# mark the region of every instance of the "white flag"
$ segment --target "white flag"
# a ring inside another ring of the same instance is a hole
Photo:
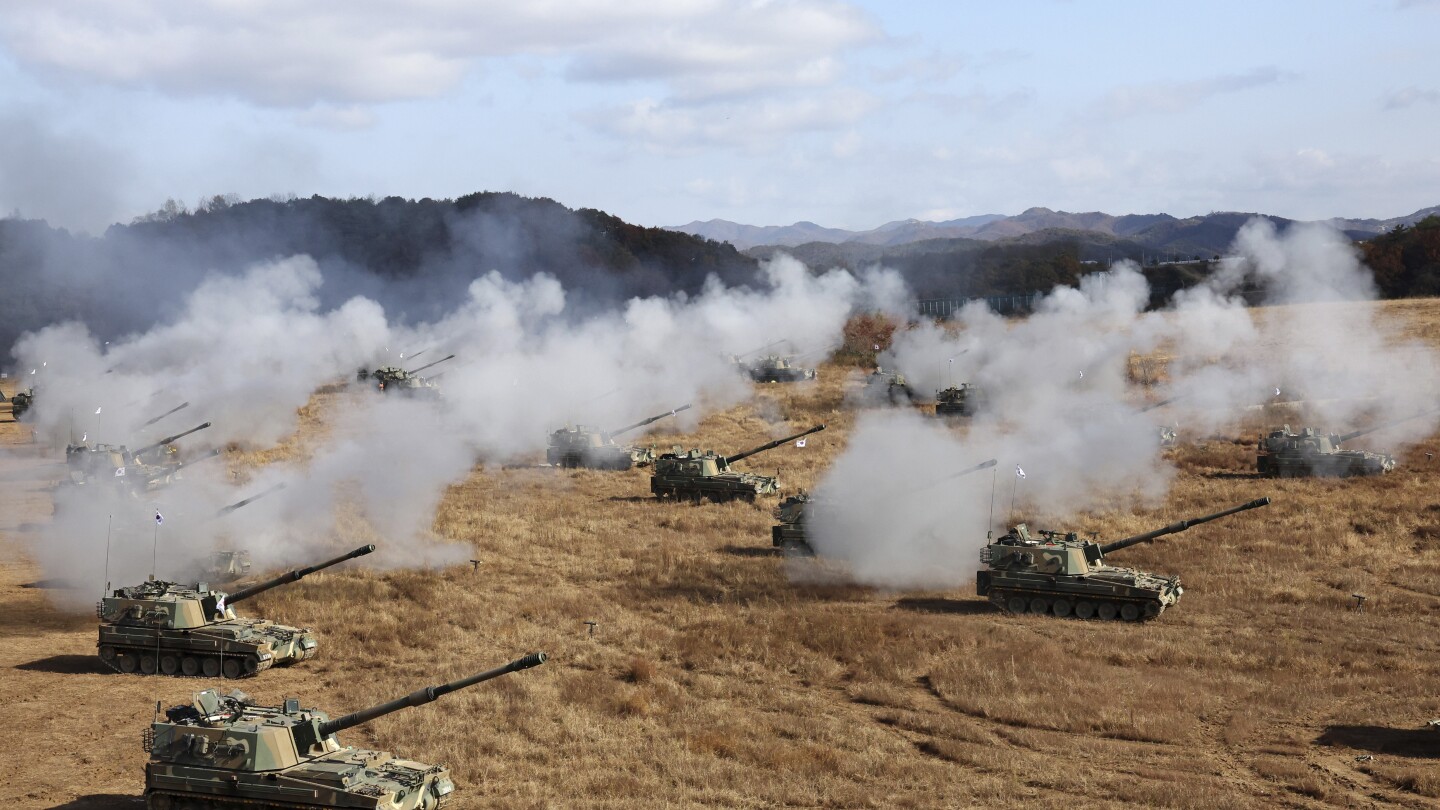
[[[115,477],[120,477],[125,475],[125,468],[126,467],[122,466],[117,468],[115,473]]]
[[[1079,373],[1079,378],[1083,379],[1084,375],[1084,371],[1082,369]]]
[[[95,414],[98,415],[101,413],[102,407],[97,407]]]
[[[1278,387],[1275,388],[1275,394],[1273,394],[1277,397],[1281,396],[1281,389]]]
[[[1016,474],[1018,478],[1022,479],[1026,478],[1026,474],[1022,468],[1017,463],[1016,468]]]
[[[84,433],[82,433],[82,443],[88,441],[88,432]]]
[[[162,514],[157,511],[155,514],[155,520],[158,525],[163,524],[163,518]]]
[[[226,608],[225,605],[225,595],[221,594],[217,600],[216,605],[216,613],[223,616]]]
[[[875,351],[879,351],[881,347],[877,344],[873,344],[875,345],[873,347]]]
[[[796,447],[802,448],[806,446],[806,439],[803,438],[796,441]]]

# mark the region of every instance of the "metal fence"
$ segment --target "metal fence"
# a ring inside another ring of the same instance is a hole
[[[1036,293],[988,296],[980,298],[924,299],[916,301],[916,310],[922,316],[936,318],[948,318],[965,306],[975,301],[982,301],[994,312],[1001,314],[1031,313],[1036,302],[1042,293]]]

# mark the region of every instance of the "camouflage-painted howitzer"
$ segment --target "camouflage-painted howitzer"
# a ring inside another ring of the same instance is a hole
[[[741,460],[825,429],[825,425],[821,424],[782,439],[775,440],[743,452],[728,456],[720,456],[712,451],[682,451],[678,448],[657,458],[654,464],[654,473],[651,480],[651,492],[660,498],[687,499],[697,503],[706,498],[716,501],[739,499],[753,501],[756,496],[775,493],[778,489],[778,477],[765,476],[730,470],[731,465]]]
[[[1036,539],[1025,524],[1017,524],[1010,532],[982,548],[979,561],[987,567],[976,574],[976,593],[1006,612],[1111,620],[1140,621],[1152,619],[1177,602],[1183,593],[1179,577],[1160,575],[1104,564],[1105,555],[1207,522],[1270,504],[1268,496],[1209,515],[1185,520],[1107,544],[1079,541],[1075,532],[1036,532],[1041,539]]]
[[[310,630],[281,625],[265,620],[237,618],[232,605],[272,589],[376,550],[374,545],[366,545],[333,559],[287,573],[229,594],[209,588],[207,582],[189,586],[154,579],[137,586],[119,588],[97,605],[97,615],[101,620],[97,649],[103,662],[119,671],[129,673],[239,677],[254,675],[272,666],[290,664],[313,657],[318,644]]]
[[[146,810],[255,810],[262,807],[289,810],[435,810],[445,805],[455,787],[447,767],[398,758],[388,753],[343,746],[334,735],[387,714],[427,704],[455,691],[545,663],[545,653],[533,653],[509,664],[444,684],[421,689],[395,700],[333,719],[317,709],[301,709],[298,699],[288,699],[280,706],[260,706],[238,691],[224,697],[214,690],[199,692],[191,704],[173,707],[144,734],[144,747],[150,756],[145,769]]]

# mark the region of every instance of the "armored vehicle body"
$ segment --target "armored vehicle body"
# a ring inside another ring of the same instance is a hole
[[[1341,443],[1426,414],[1418,415],[1343,434],[1323,434],[1312,428],[1303,428],[1298,432],[1293,432],[1288,424],[1260,438],[1257,449],[1256,468],[1261,475],[1276,477],[1297,477],[1318,476],[1341,477],[1376,475],[1392,471],[1396,464],[1394,457],[1388,454],[1366,451],[1341,449]]]
[[[808,368],[797,365],[791,357],[779,355],[767,355],[747,364],[747,369],[752,379],[758,382],[774,383],[793,382],[816,379],[818,371],[814,368]]]
[[[977,595],[988,597],[992,604],[1007,612],[1112,620],[1139,621],[1153,619],[1178,600],[1183,592],[1179,577],[1159,575],[1104,564],[1104,555],[1234,513],[1268,505],[1270,498],[1262,498],[1217,513],[1170,524],[1166,527],[1106,544],[1079,541],[1076,534],[1042,531],[1037,539],[1024,524],[1017,525],[1004,536],[987,544],[981,551],[980,562],[987,567],[976,574]]]
[[[647,418],[636,423],[610,431],[595,430],[582,425],[558,429],[551,434],[547,454],[547,464],[569,468],[581,467],[598,469],[623,470],[652,463],[655,457],[653,448],[633,446],[621,447],[614,441],[615,437],[688,409],[692,406],[687,404],[668,412]]]
[[[160,488],[179,478],[181,468],[219,454],[220,450],[213,450],[197,458],[183,461],[173,443],[181,438],[210,427],[210,421],[190,429],[165,438],[132,452],[124,445],[96,444],[71,444],[66,447],[67,484],[76,486],[95,485],[123,486],[136,494]]]
[[[197,693],[192,704],[172,707],[145,732],[143,742],[149,757],[145,770],[146,810],[258,810],[262,808],[297,810],[344,808],[358,810],[435,810],[443,806],[455,788],[448,768],[395,757],[389,753],[341,745],[335,734],[405,708],[424,705],[454,691],[544,663],[545,653],[534,653],[503,666],[445,684],[423,688],[401,698],[334,719],[315,709],[302,709],[297,699],[286,699],[281,706],[256,706],[242,691],[223,696],[213,689]]]
[[[731,470],[731,463],[826,429],[823,424],[786,438],[773,441],[747,451],[727,457],[708,451],[692,450],[683,452],[679,448],[656,459],[651,484],[652,493],[661,498],[687,499],[698,503],[706,497],[714,501],[732,500],[737,498],[752,501],[759,495],[773,494],[778,491],[778,478]]]
[[[961,383],[960,385],[947,388],[936,393],[936,416],[949,416],[972,417],[985,408],[988,403],[983,391],[970,383]]]
[[[869,405],[899,405],[911,403],[914,397],[914,391],[908,384],[902,373],[887,373],[881,368],[877,368],[867,379],[862,395],[864,402]]]
[[[456,357],[452,354],[440,359],[408,371],[392,366],[383,367],[367,373],[363,369],[356,375],[359,380],[373,379],[379,391],[387,393],[400,393],[425,398],[438,398],[440,392],[438,384],[434,382],[434,377],[428,378],[418,376],[419,372]]]
[[[10,399],[12,411],[11,410],[13,420],[18,422],[26,411],[33,407],[35,394],[33,387],[24,391],[17,391]]]
[[[375,546],[368,544],[327,562],[290,572],[230,594],[210,589],[206,583],[189,586],[155,580],[136,586],[120,588],[97,604],[97,614],[101,621],[97,650],[104,663],[124,673],[222,676],[233,678],[253,675],[272,666],[290,664],[313,657],[318,643],[310,630],[286,626],[265,620],[237,618],[233,604],[348,560],[374,552]]]
[[[226,583],[235,581],[247,575],[252,567],[251,555],[248,550],[223,550],[212,552],[206,560],[203,571],[206,581],[216,583]]]
[[[772,527],[772,545],[786,555],[813,556],[816,550],[811,546],[808,531],[809,518],[812,512],[821,505],[812,499],[808,493],[802,492],[784,499],[776,508],[773,513],[778,523]],[[882,500],[893,502],[910,495],[916,495],[940,485],[978,471],[994,467],[997,463],[997,459],[991,459],[947,476],[934,483],[918,489],[894,494]]]

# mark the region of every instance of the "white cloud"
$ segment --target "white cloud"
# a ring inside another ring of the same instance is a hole
[[[1388,110],[1395,110],[1407,108],[1419,103],[1435,104],[1440,105],[1440,91],[1422,89],[1410,86],[1387,94],[1382,101],[1382,108]]]
[[[432,97],[452,89],[477,60],[529,54],[569,60],[568,77],[588,81],[659,81],[677,98],[696,99],[781,87],[822,85],[835,80],[844,50],[882,37],[877,22],[854,6],[834,0],[651,0],[647,2],[584,0],[516,3],[486,0],[311,2],[195,0],[180,4],[159,0],[79,0],[62,4],[39,0],[10,0],[0,21],[0,37],[19,62],[39,69],[88,77],[123,86],[152,87],[169,94],[232,96],[267,106],[345,105]]]
[[[1108,119],[1118,119],[1147,114],[1184,112],[1218,95],[1238,92],[1276,83],[1289,78],[1287,74],[1272,66],[1256,68],[1242,74],[1231,74],[1184,82],[1167,82],[1119,87],[1106,94],[1093,111],[1096,115]]]
[[[620,107],[591,111],[582,117],[592,126],[615,135],[636,139],[659,150],[682,151],[707,146],[721,146],[763,149],[776,145],[780,136],[798,133],[832,131],[850,127],[878,106],[879,101],[867,93],[837,88],[823,94],[782,94],[742,103],[720,102],[697,104],[674,103],[656,99],[644,99]]]

